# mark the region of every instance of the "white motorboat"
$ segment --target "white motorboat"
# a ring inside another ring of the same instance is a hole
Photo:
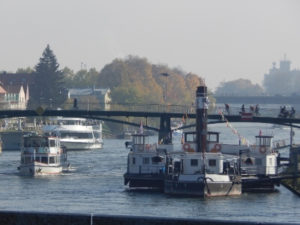
[[[44,134],[49,135],[54,135],[59,137],[62,146],[66,147],[67,150],[87,150],[100,149],[103,147],[102,130],[102,123],[96,123],[93,121],[89,121],[85,119],[75,118],[59,118],[52,124],[43,126],[43,130]]]
[[[35,136],[27,136],[23,138],[23,144],[21,148],[21,163],[18,168],[21,176],[22,175],[36,176],[41,175],[51,175],[60,174],[63,170],[68,168],[69,164],[67,161],[67,154],[64,148],[61,148],[59,140],[57,137],[52,137],[33,135]]]

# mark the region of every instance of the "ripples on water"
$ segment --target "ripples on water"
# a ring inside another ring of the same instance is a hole
[[[204,199],[196,198],[172,197],[159,192],[129,191],[123,184],[123,174],[126,170],[127,156],[128,151],[124,147],[124,140],[105,140],[103,150],[75,152],[69,152],[68,157],[71,164],[71,170],[63,175],[32,178],[19,176],[17,172],[20,156],[20,151],[3,152],[0,158],[0,210],[32,211],[68,213],[85,213],[148,216],[173,217],[248,221],[271,222],[297,222],[300,217],[300,198],[291,193],[283,187],[278,187],[278,192],[267,194],[245,194],[235,197],[221,197]],[[258,134],[260,128],[242,124],[232,124],[243,136],[254,142],[254,135]],[[239,143],[236,137],[226,126],[214,125],[209,128],[222,132],[221,141],[233,143]],[[289,138],[289,130],[274,128],[264,125],[262,131],[266,134],[275,133],[275,139]],[[300,132],[296,131],[296,137],[300,136]],[[153,136],[153,143],[158,139]],[[300,143],[300,139],[295,138],[296,142]],[[175,140],[178,145],[180,137]]]

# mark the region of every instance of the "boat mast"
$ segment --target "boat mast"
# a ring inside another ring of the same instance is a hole
[[[203,161],[205,157],[206,148],[207,132],[207,114],[208,104],[207,91],[207,87],[204,85],[198,87],[196,93],[196,132],[197,148],[197,152],[202,152]],[[202,169],[205,171],[205,168]]]

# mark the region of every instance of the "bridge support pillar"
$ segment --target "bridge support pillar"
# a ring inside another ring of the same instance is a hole
[[[171,122],[171,118],[168,116],[164,115],[160,117],[160,128],[158,138],[158,143],[161,144],[172,144],[172,139]]]

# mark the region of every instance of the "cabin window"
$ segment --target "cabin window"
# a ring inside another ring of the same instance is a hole
[[[216,166],[216,160],[214,159],[210,159],[209,162],[209,166],[214,167]]]
[[[191,166],[198,166],[198,159],[191,159]]]
[[[187,134],[186,133],[185,142],[195,142],[196,140],[196,134]]]
[[[55,140],[50,140],[50,144],[49,142],[50,146],[51,147],[55,147]]]
[[[145,157],[147,158],[143,158],[143,164],[149,164],[150,162],[150,161],[149,157]]]
[[[38,156],[36,157],[35,158],[36,163],[37,162],[41,162],[40,157]]]
[[[152,164],[156,165],[157,164],[163,161],[163,158],[159,156],[156,156],[152,157]]]
[[[48,163],[48,157],[41,157],[41,162],[44,163]]]
[[[257,145],[260,146],[270,146],[271,144],[271,138],[267,137],[257,137],[256,142]]]
[[[134,165],[136,162],[136,160],[134,156],[132,159],[132,164]]]
[[[262,164],[262,159],[258,158],[257,157],[255,161],[256,165],[261,166]]]
[[[88,139],[93,138],[93,137],[92,133],[87,133],[71,132],[61,132],[61,138],[69,138],[84,139]]]
[[[50,165],[51,164],[55,164],[55,157],[50,157],[49,160]]]

